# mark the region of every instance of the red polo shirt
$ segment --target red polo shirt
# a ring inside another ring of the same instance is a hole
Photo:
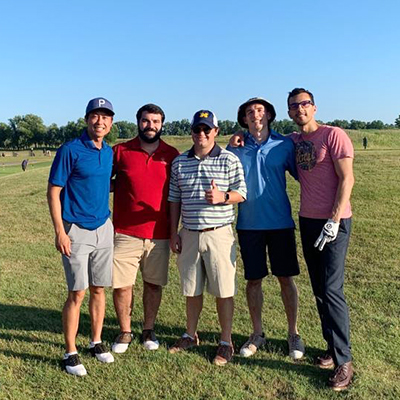
[[[161,140],[156,151],[151,155],[141,149],[140,141],[138,137],[129,141],[114,146],[113,176],[115,176],[113,218],[114,227],[116,232],[132,236],[149,239],[169,239],[169,223],[168,194],[171,165],[174,158],[179,154],[178,150]]]

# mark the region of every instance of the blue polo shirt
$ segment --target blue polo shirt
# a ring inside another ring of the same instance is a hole
[[[109,196],[113,154],[111,148],[103,140],[101,149],[97,149],[93,142],[85,130],[81,137],[66,143],[59,148],[56,155],[50,171],[49,181],[52,185],[63,187],[60,197],[62,208],[62,217],[65,221],[76,224],[85,229],[94,230],[105,223],[110,214],[109,205]]]
[[[286,191],[286,170],[297,180],[297,173],[295,161],[295,149],[293,141],[288,137],[282,135],[270,129],[270,135],[265,142],[258,144],[249,132],[245,132],[245,146],[234,148],[228,145],[227,149],[238,156],[243,166],[247,188],[247,202],[240,203],[237,224],[237,229],[254,230],[266,230],[291,228],[295,226],[291,213],[291,206]]]

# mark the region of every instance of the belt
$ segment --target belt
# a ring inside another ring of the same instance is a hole
[[[214,227],[213,227],[202,229],[196,230],[198,229],[191,229],[185,228],[189,231],[195,232],[199,232],[201,233],[206,232],[213,231],[226,226],[231,225],[230,223],[222,225]]]

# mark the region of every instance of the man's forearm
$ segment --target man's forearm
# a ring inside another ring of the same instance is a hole
[[[352,189],[354,184],[354,180],[352,176],[340,180],[339,183],[331,218],[333,220],[336,222],[339,222],[344,212],[346,207],[350,200]]]
[[[170,229],[171,235],[177,233],[179,225],[180,216],[181,208],[181,203],[177,202],[170,202]]]
[[[229,191],[229,200],[223,203],[226,204],[236,204],[245,201],[245,199],[241,194],[236,191]]]
[[[65,233],[65,231],[62,219],[62,210],[60,197],[60,193],[63,188],[55,186],[49,184],[47,193],[47,197],[49,208],[50,213],[56,235],[59,235],[61,233]]]

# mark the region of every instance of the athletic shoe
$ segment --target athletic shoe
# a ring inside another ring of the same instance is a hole
[[[335,365],[332,356],[328,350],[327,352],[322,355],[317,357],[315,362],[318,367],[322,369],[329,369],[334,368]]]
[[[187,335],[184,335],[180,338],[178,340],[169,350],[169,352],[173,354],[182,351],[186,350],[199,345],[199,340],[196,332],[194,340],[193,339]]]
[[[110,363],[114,362],[114,358],[112,354],[108,352],[104,344],[102,343],[96,343],[93,347],[89,347],[89,350],[92,356],[97,358],[100,362],[106,363]]]
[[[115,340],[112,346],[112,352],[117,353],[125,353],[128,348],[132,340],[133,336],[134,335],[130,332],[121,332],[115,339]]]
[[[255,354],[257,351],[261,346],[265,345],[266,341],[264,333],[261,335],[253,333],[240,349],[240,354],[244,357],[249,357]]]
[[[77,353],[68,356],[64,354],[64,357],[62,361],[64,369],[66,370],[66,372],[72,375],[79,376],[83,376],[87,375],[87,372],[85,368],[81,363],[81,362]]]
[[[153,329],[147,329],[142,331],[141,340],[143,344],[144,347],[148,350],[157,350],[159,347],[159,342],[156,337],[155,333]]]
[[[298,360],[302,358],[305,352],[305,348],[302,340],[299,334],[289,334],[288,336],[289,356],[294,360]]]
[[[231,361],[233,356],[234,350],[232,344],[228,345],[219,343],[217,350],[217,354],[213,361],[214,364],[218,366],[224,366],[229,362]]]
[[[346,390],[349,386],[353,377],[354,373],[352,363],[353,362],[349,361],[337,367],[334,372],[333,376],[329,378],[328,385],[335,391],[339,391]]]

